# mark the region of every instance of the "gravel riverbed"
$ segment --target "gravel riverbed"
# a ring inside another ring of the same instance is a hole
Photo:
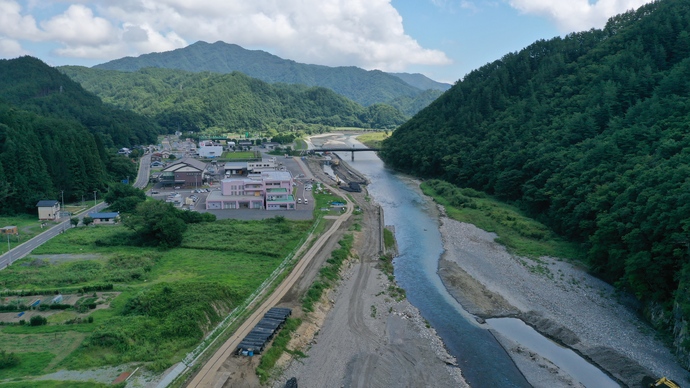
[[[622,303],[622,298],[612,286],[588,274],[584,270],[564,261],[544,257],[537,261],[512,255],[494,240],[495,234],[486,232],[470,224],[458,222],[447,217],[441,207],[440,228],[444,243],[445,252],[439,264],[439,273],[450,293],[471,313],[477,316],[479,321],[486,318],[511,316],[519,318],[544,335],[576,351],[626,386],[641,387],[644,379],[666,376],[677,381],[683,386],[690,384],[690,374],[679,365],[674,357],[661,341],[655,339],[652,329],[626,304]],[[554,365],[516,343],[497,335],[498,338],[530,382],[536,386],[579,385]]]

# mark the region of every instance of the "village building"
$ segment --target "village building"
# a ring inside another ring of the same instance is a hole
[[[277,161],[275,157],[271,158],[264,158],[260,161],[255,161],[247,162],[247,170],[251,173],[259,173],[267,171],[274,171],[277,169],[278,165]]]
[[[203,173],[206,168],[206,163],[192,158],[183,158],[169,165],[162,170],[158,180],[165,186],[182,187],[200,187],[203,183]]]
[[[278,210],[294,210],[296,203],[291,191],[294,183],[291,173],[284,171],[265,171],[260,173],[250,174],[245,177],[232,177],[221,180],[221,191],[212,191],[206,199],[206,210],[232,209],[255,209]]]
[[[59,219],[60,215],[60,205],[59,201],[55,200],[42,200],[37,202],[36,206],[38,209],[38,216],[39,220],[54,220]]]
[[[210,140],[203,140],[199,142],[198,154],[200,158],[218,158],[222,156],[223,150],[223,146]]]
[[[94,212],[87,215],[92,218],[94,225],[105,224],[114,224],[118,222],[119,218],[119,212]]]
[[[5,235],[16,235],[18,234],[18,230],[17,226],[7,226],[0,228],[0,234]]]

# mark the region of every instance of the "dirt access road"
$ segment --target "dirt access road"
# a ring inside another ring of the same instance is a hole
[[[301,275],[276,305],[293,308],[293,316],[302,318],[303,322],[290,344],[291,349],[302,351],[308,357],[294,359],[286,354],[279,362],[279,369],[271,385],[282,388],[289,377],[296,377],[300,387],[347,387],[433,386],[466,387],[457,367],[452,366],[455,360],[446,353],[442,343],[433,330],[428,328],[418,311],[405,300],[397,301],[389,294],[390,279],[376,268],[379,261],[380,239],[378,206],[370,202],[367,193],[348,193],[362,212],[343,222],[323,244],[309,261],[304,260]],[[231,342],[207,368],[214,377],[201,379],[200,375],[209,373],[202,370],[188,386],[239,387],[259,387],[255,371],[260,357],[241,357],[228,354],[236,347]],[[344,267],[340,284],[324,296],[313,313],[302,313],[300,300],[318,274],[319,270],[344,233],[354,233],[353,258]],[[306,159],[305,173],[329,186],[334,182],[325,175],[318,160]],[[237,341],[252,327],[252,318],[231,338]]]
[[[232,369],[223,367],[224,363],[230,358],[241,341],[261,319],[270,308],[278,304],[303,274],[317,255],[336,232],[340,230],[341,225],[351,217],[354,208],[352,203],[348,202],[346,211],[335,219],[330,228],[320,236],[303,256],[295,267],[279,286],[221,347],[190,381],[187,387],[214,387],[219,385],[228,384],[233,387],[245,385],[247,383],[253,384],[253,379],[246,381],[250,377],[245,373],[238,374],[243,381],[236,381],[233,377],[237,375]],[[313,240],[308,238],[305,247]],[[300,250],[297,255],[301,254]]]

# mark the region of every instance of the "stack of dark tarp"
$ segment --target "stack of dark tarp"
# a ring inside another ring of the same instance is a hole
[[[236,353],[248,356],[252,356],[255,354],[260,354],[264,349],[267,344],[277,333],[283,326],[286,320],[291,314],[291,309],[286,308],[272,307],[242,341],[238,346]]]
[[[349,186],[340,186],[341,189],[345,191],[352,192],[361,192],[362,190],[359,182],[351,182],[347,185]]]

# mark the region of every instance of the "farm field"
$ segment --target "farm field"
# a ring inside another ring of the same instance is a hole
[[[9,353],[13,353],[19,358],[19,365],[0,369],[0,382],[37,376],[64,369],[72,370],[132,363],[138,363],[155,372],[160,372],[179,361],[230,311],[255,291],[301,241],[314,222],[309,221],[291,221],[279,217],[260,221],[225,220],[189,225],[180,247],[168,250],[127,245],[132,232],[122,226],[83,227],[70,229],[34,251],[31,255],[0,272],[0,348]],[[59,309],[49,309],[50,301],[57,295],[62,295]],[[47,324],[33,326],[35,319],[46,319]],[[39,299],[43,301],[32,309],[25,308]]]

